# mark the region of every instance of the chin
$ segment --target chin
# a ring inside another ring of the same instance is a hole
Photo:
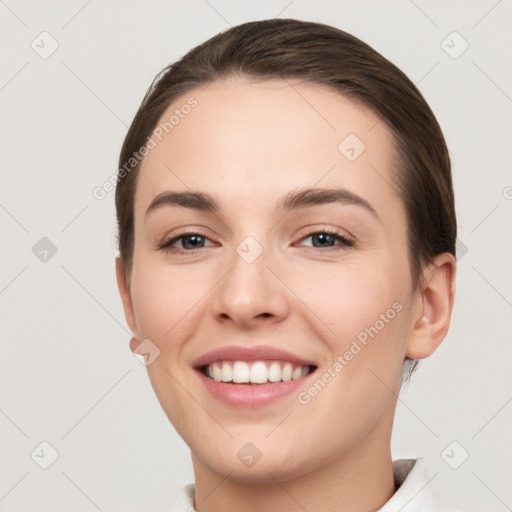
[[[222,475],[229,475],[229,479],[234,481],[255,484],[269,484],[278,481],[287,481],[300,476],[322,465],[322,461],[318,460],[314,457],[308,457],[307,453],[295,446],[285,446],[281,444],[280,449],[272,443],[261,441],[257,448],[256,443],[244,442],[233,439],[229,445],[224,446],[222,453],[218,451],[199,452],[194,449],[194,454],[207,466],[213,471]]]

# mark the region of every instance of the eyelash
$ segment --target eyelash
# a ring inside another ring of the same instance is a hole
[[[203,238],[208,239],[207,235],[199,231],[195,231],[193,232],[184,232],[158,245],[158,250],[163,250],[164,252],[176,254],[182,253],[195,254],[203,248],[193,250],[179,249],[172,247],[173,244],[183,238],[194,236],[199,236]],[[334,238],[342,243],[338,248],[333,247],[321,248],[311,247],[312,249],[316,249],[321,252],[341,250],[346,250],[346,249],[354,246],[354,241],[347,238],[341,235],[337,232],[329,229],[323,229],[319,231],[314,231],[301,238],[301,241],[315,235],[324,234],[334,237]]]

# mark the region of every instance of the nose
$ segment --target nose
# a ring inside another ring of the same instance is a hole
[[[279,276],[279,270],[271,265],[264,249],[257,259],[251,262],[245,259],[236,252],[228,262],[230,270],[225,275],[214,289],[214,298],[212,303],[213,313],[218,321],[226,323],[230,322],[240,329],[249,329],[258,325],[262,322],[269,323],[281,322],[287,315],[289,311],[289,298],[286,287]]]

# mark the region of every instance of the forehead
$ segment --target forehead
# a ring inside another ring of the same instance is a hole
[[[136,212],[145,210],[155,196],[166,190],[199,190],[211,193],[234,208],[251,206],[263,212],[288,191],[297,187],[343,187],[364,196],[378,208],[400,202],[393,185],[394,146],[392,134],[376,113],[326,86],[287,80],[276,80],[257,82],[239,78],[210,83],[207,87],[192,90],[175,100],[160,118],[158,137],[153,137],[155,145],[143,160],[138,180],[135,204]]]

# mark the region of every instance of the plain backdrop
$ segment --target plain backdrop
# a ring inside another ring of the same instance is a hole
[[[437,491],[466,512],[511,510],[512,424],[511,340],[512,296],[512,177],[511,173],[512,107],[512,2],[508,0],[445,0],[239,1],[232,0],[152,1],[7,1],[0,1],[1,77],[0,81],[1,145],[0,215],[2,242],[0,273],[1,340],[0,377],[0,508],[1,512],[168,511],[180,487],[194,480],[189,451],[166,418],[151,387],[145,367],[127,348],[130,336],[118,294],[114,273],[115,241],[114,193],[99,201],[91,192],[116,172],[119,151],[128,127],[150,82],[162,68],[214,34],[245,21],[278,17],[325,22],[356,35],[400,67],[418,86],[438,118],[451,152],[459,229],[459,262],[456,300],[450,333],[435,355],[424,361],[399,398],[392,444],[394,458],[424,456],[428,472]]]

